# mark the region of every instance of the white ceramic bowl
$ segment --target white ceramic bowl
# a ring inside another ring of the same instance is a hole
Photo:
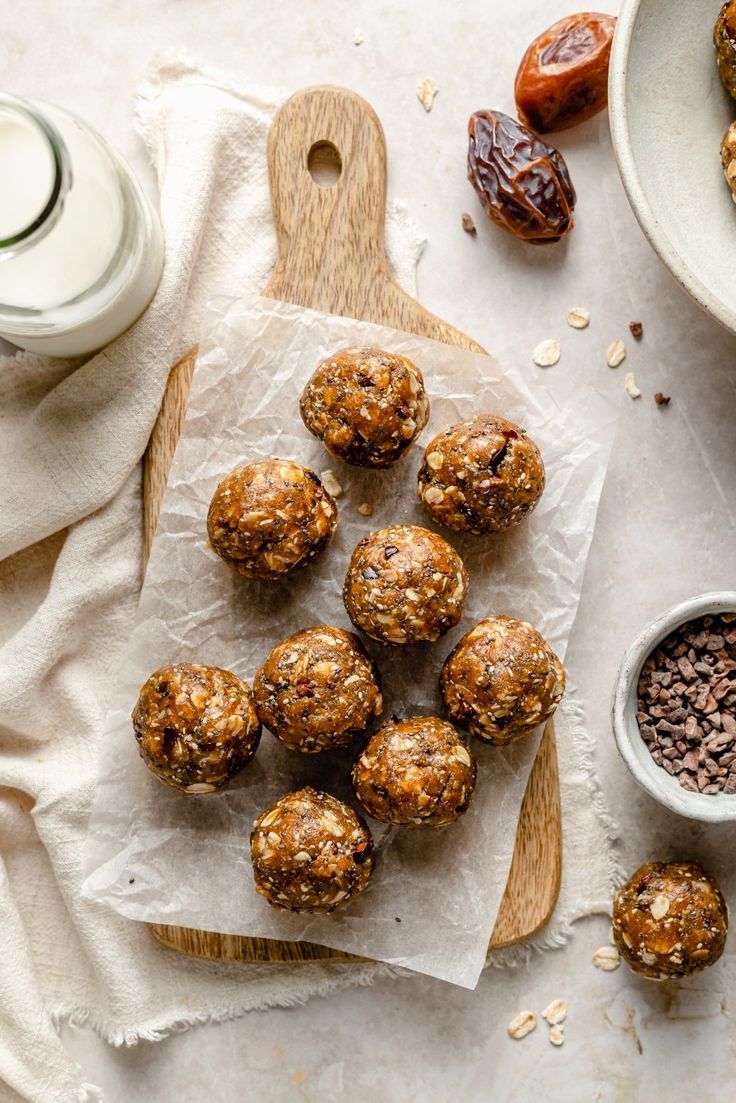
[[[627,652],[617,677],[612,704],[613,729],[618,749],[635,780],[652,796],[669,809],[683,816],[705,822],[721,822],[736,821],[736,795],[692,793],[682,788],[677,779],[655,763],[640,733],[636,718],[638,681],[645,660],[662,639],[684,622],[709,614],[736,611],[736,591],[701,595],[675,606],[658,618],[639,635]]]
[[[736,104],[723,89],[716,67],[712,35],[721,0],[622,0],[609,69],[609,109],[613,142],[622,180],[632,207],[648,240],[679,283],[703,309],[731,331],[736,332],[736,210],[722,172],[719,152],[722,135],[736,116]]]

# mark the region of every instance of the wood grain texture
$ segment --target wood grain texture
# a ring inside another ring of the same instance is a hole
[[[389,272],[383,246],[386,181],[385,141],[380,123],[370,106],[356,94],[342,88],[314,87],[295,94],[277,112],[269,134],[268,153],[272,199],[278,242],[278,259],[265,295],[303,306],[378,323],[482,353],[479,344],[425,310],[396,284]],[[558,896],[561,872],[561,820],[557,758],[553,725],[547,724],[523,800],[510,874],[490,945],[495,950],[532,936],[548,921]],[[317,945],[235,936],[153,924],[151,930],[160,943],[178,951],[214,960],[252,962],[356,961],[362,959]],[[174,367],[147,453],[144,476],[144,526],[146,550],[150,549],[173,453],[184,418],[196,349]],[[341,162],[341,174],[331,186],[320,186],[310,175],[310,151],[316,150],[323,162],[325,146],[335,148]]]

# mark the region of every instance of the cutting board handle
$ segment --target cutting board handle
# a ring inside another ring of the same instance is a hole
[[[269,133],[268,157],[273,209],[278,242],[278,259],[266,295],[306,306],[317,306],[327,298],[331,312],[361,317],[373,281],[389,279],[383,245],[384,214],[386,199],[386,148],[382,126],[370,105],[353,91],[333,86],[317,86],[297,92],[278,109]],[[338,177],[325,185],[313,177],[310,167],[325,152],[341,166]],[[335,303],[335,287],[341,288]],[[329,290],[321,285],[329,281]]]

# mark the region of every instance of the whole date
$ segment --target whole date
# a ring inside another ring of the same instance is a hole
[[[519,122],[499,111],[476,111],[469,120],[468,178],[475,189],[491,221],[521,239],[534,244],[544,244],[558,241],[572,230],[576,195],[565,160],[559,152],[545,143]]]
[[[609,61],[616,20],[614,16],[590,12],[582,12],[560,20],[535,39],[525,53],[516,76],[515,96],[520,118],[533,129],[540,132],[561,130],[585,121],[606,107]]]

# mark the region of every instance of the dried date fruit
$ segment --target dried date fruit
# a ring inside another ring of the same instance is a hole
[[[518,69],[515,84],[515,96],[520,119],[534,130],[543,132],[561,130],[585,121],[606,107],[609,59],[616,20],[613,16],[597,13],[584,12],[561,19],[533,41],[527,50]]]
[[[722,83],[732,97],[736,99],[736,0],[728,0],[723,5],[717,18],[714,30],[714,43],[718,68]]]
[[[491,221],[521,239],[536,244],[556,242],[572,230],[576,195],[565,160],[559,152],[545,143],[519,122],[499,111],[484,110],[473,113],[469,121],[468,178],[475,189]]]

